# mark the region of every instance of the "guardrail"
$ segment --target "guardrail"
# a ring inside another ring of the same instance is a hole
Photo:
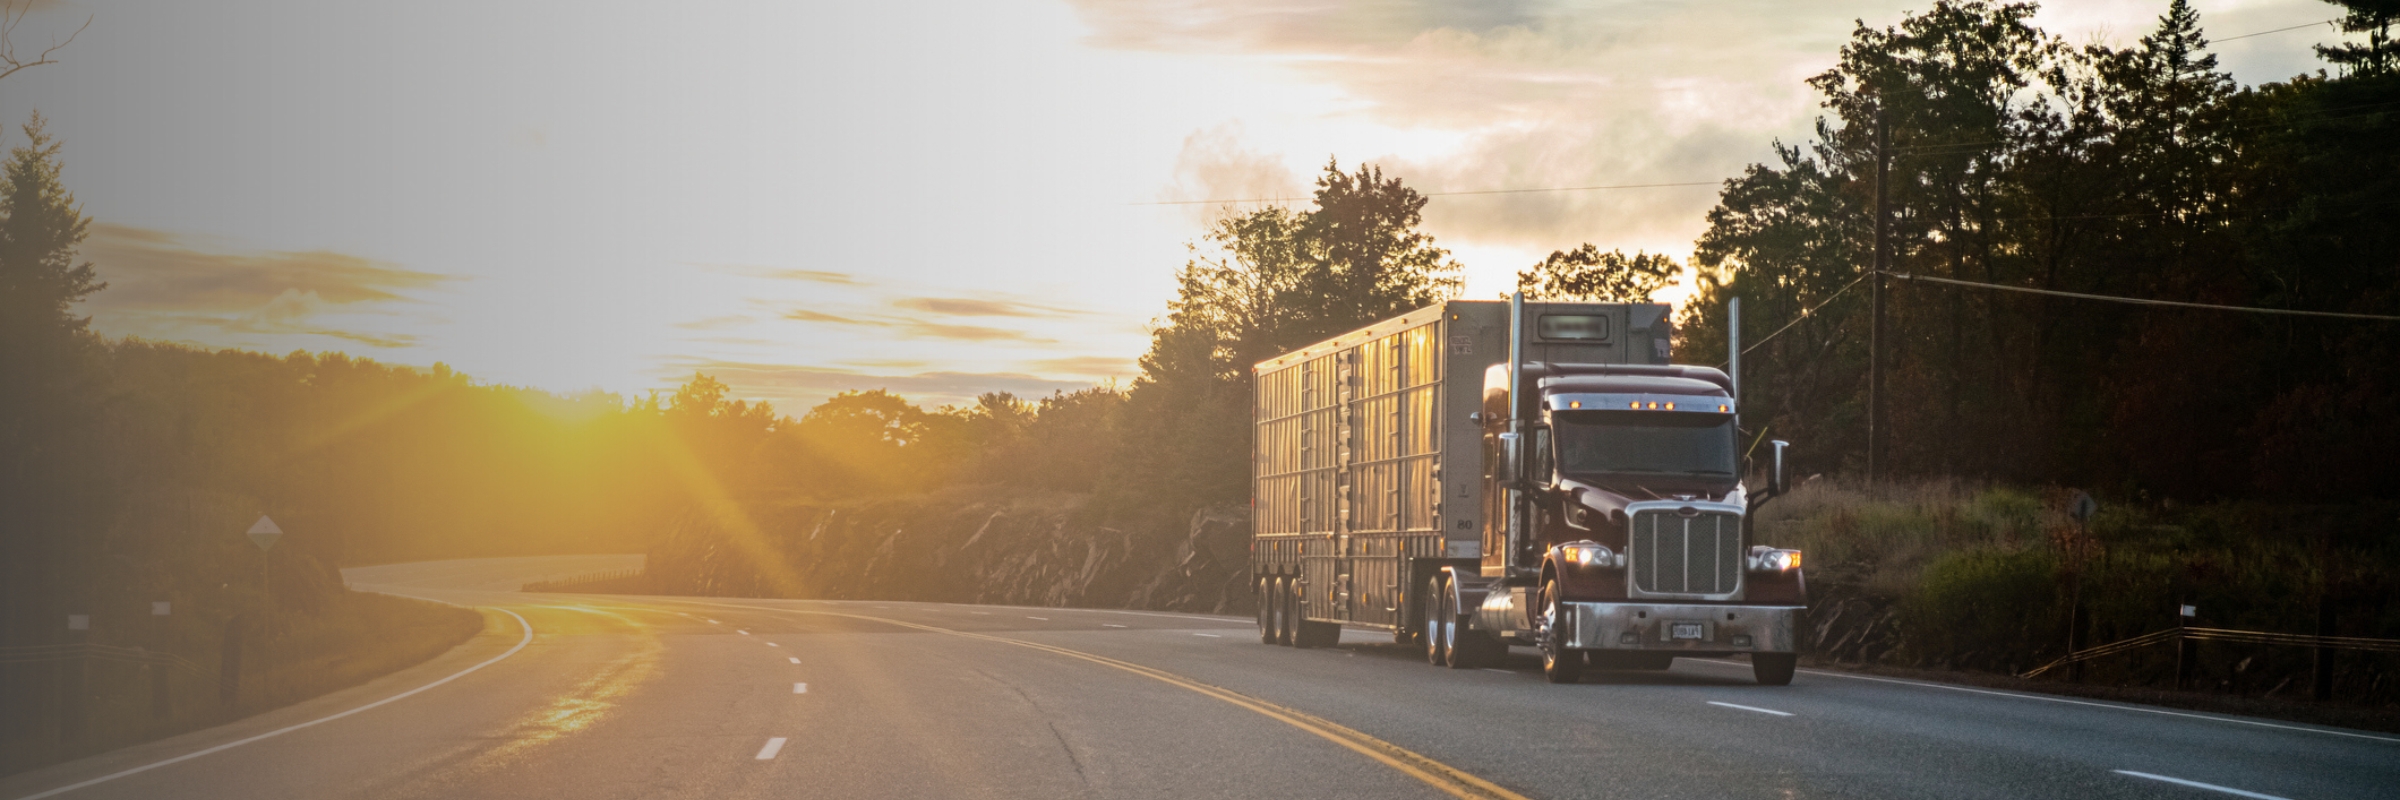
[[[2166,642],[2188,643],[2205,641],[2303,647],[2321,650],[2349,650],[2369,652],[2400,653],[2400,640],[2357,637],[2325,636],[2199,627],[2176,627],[2076,651],[2021,674],[2019,678],[2034,678],[2059,667],[2123,653]],[[2185,682],[2186,669],[2178,668],[2178,686]]]

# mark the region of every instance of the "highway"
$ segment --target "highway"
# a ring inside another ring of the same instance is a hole
[[[1307,798],[2359,798],[2400,796],[2400,736],[1807,670],[1789,687],[1754,686],[1746,663],[1680,660],[1670,672],[1597,672],[1573,687],[1544,684],[1530,650],[1517,649],[1504,669],[1456,671],[1430,666],[1377,632],[1347,631],[1339,648],[1300,650],[1259,644],[1252,620],[1170,613],[865,601],[815,601],[517,593],[521,580],[623,567],[627,556],[437,562],[347,570],[352,586],[482,608],[486,632],[444,656],[364,685],[230,724],[1,779],[0,800],[11,798],[1096,798],[1302,797]]]

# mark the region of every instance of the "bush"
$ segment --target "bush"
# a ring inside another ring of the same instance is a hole
[[[2057,561],[2046,551],[1981,548],[1947,554],[1925,568],[1920,585],[1902,601],[1900,619],[1905,635],[1904,653],[1916,660],[1953,667],[2020,671],[2063,651],[2064,613]]]

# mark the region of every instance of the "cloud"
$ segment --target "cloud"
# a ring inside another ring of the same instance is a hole
[[[853,286],[866,285],[855,274],[820,270],[775,267],[762,265],[723,263],[691,263],[704,269],[761,278]]]
[[[1076,7],[1095,44],[1122,49],[1241,58],[1341,92],[1317,117],[1317,125],[1377,127],[1385,152],[1352,150],[1336,153],[1345,168],[1369,162],[1425,193],[1718,181],[1770,156],[1771,140],[1804,136],[1817,99],[1801,81],[1829,67],[1856,19],[1895,21],[1902,6],[1835,9],[1760,0],[1668,4],[1615,0],[1593,3],[1303,0],[1300,4],[1255,0],[1158,2],[1077,0]],[[1473,242],[1515,251],[1543,252],[1588,241],[1607,247],[1683,250],[1701,230],[1716,191],[1698,187],[1436,196],[1426,210],[1427,228],[1446,242]],[[1236,199],[1307,195],[1285,165],[1321,165],[1324,152],[1282,152],[1253,142],[1239,123],[1197,130],[1185,140],[1165,200]]]
[[[782,318],[796,321],[851,325],[876,325],[881,324],[876,322],[832,315],[807,309],[792,309],[782,313]]]
[[[91,306],[100,311],[140,310],[246,312],[293,292],[306,293],[319,308],[367,303],[413,302],[412,293],[432,289],[459,278],[331,251],[236,253],[206,250],[170,233],[119,225],[95,224],[83,252],[110,287],[92,297]],[[300,300],[286,301],[287,312]]]
[[[887,390],[926,405],[962,404],[985,392],[1004,391],[1023,397],[1045,396],[1055,391],[1073,391],[1092,385],[1088,382],[1054,380],[1021,373],[926,372],[911,374],[877,374],[827,367],[735,361],[687,357],[672,360],[653,371],[660,380],[680,382],[696,371],[714,376],[728,385],[735,396],[771,401],[781,412],[796,417],[823,400],[844,391]]]
[[[1049,306],[1005,300],[956,298],[910,297],[894,301],[892,305],[902,309],[949,316],[1051,317],[1087,314],[1085,312]]]
[[[752,317],[745,315],[724,315],[686,322],[676,324],[676,327],[689,330],[717,330],[744,326],[754,321]]]
[[[1054,344],[1057,340],[1035,336],[1024,331],[977,326],[942,324],[918,321],[910,321],[901,324],[902,329],[908,334],[916,337],[980,342],[999,341],[1012,341],[1039,344]]]
[[[1042,373],[1105,378],[1130,376],[1140,371],[1136,360],[1126,358],[1102,356],[1079,356],[1024,361],[1024,365]]]
[[[109,286],[85,302],[103,333],[200,344],[271,349],[327,345],[320,338],[384,349],[411,347],[421,341],[418,336],[390,331],[401,316],[425,317],[427,309],[417,296],[458,278],[331,251],[233,252],[166,232],[113,224],[95,224],[83,252]]]

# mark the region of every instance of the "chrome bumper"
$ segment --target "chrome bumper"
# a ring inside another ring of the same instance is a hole
[[[1579,649],[1668,652],[1796,652],[1799,607],[1571,602],[1575,624],[1569,647]],[[1676,623],[1684,623],[1685,638],[1676,638]],[[1693,624],[1698,625],[1698,638],[1689,638]]]

